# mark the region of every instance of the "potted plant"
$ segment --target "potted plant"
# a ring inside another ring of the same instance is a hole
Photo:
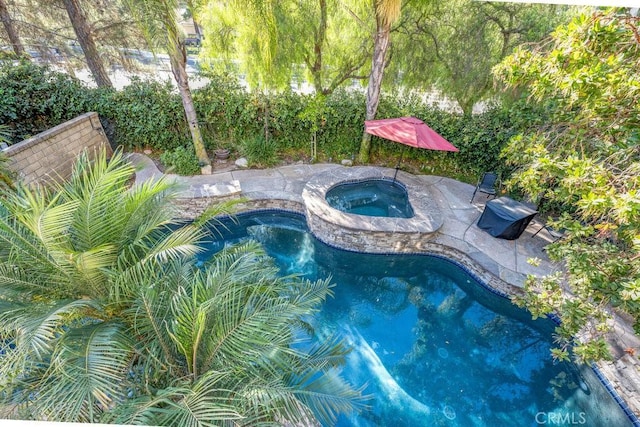
[[[225,160],[229,158],[231,150],[230,149],[225,142],[220,142],[214,150],[214,154],[216,159],[223,160]]]
[[[216,159],[225,160],[230,156],[230,150],[226,148],[222,147],[221,147],[214,150],[214,154]]]

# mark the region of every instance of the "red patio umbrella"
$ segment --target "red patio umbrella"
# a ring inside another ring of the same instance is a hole
[[[413,147],[433,150],[457,152],[459,150],[422,121],[414,117],[402,117],[395,118],[365,121],[365,132],[383,138]],[[402,158],[402,154],[396,169],[396,175]]]

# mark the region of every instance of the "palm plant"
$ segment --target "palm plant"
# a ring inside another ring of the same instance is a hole
[[[0,188],[10,189],[13,188],[13,179],[14,173],[9,167],[9,158],[5,154],[0,151]]]
[[[9,158],[0,150],[0,189],[13,188],[13,179],[14,175],[13,171],[9,167]],[[10,134],[8,126],[0,123],[0,146],[4,144],[8,144],[10,138]]]
[[[331,422],[339,411],[350,410],[361,403],[360,392],[337,378],[334,368],[344,359],[345,347],[335,340],[303,347],[299,340],[308,326],[304,321],[330,293],[327,281],[309,282],[293,277],[279,277],[271,260],[253,243],[222,252],[205,265],[198,265],[194,257],[205,234],[198,222],[177,228],[170,203],[171,185],[163,180],[127,187],[133,170],[117,152],[108,163],[104,154],[94,163],[79,161],[69,182],[52,191],[22,187],[0,199],[0,416],[36,419],[91,422],[104,421],[177,426],[223,424],[251,425],[287,421],[305,423],[317,417]]]

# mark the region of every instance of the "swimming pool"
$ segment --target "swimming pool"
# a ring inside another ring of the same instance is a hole
[[[239,223],[226,222],[220,238],[212,244],[205,258],[229,243],[250,237],[262,243],[268,253],[275,259],[283,274],[299,273],[310,279],[332,277],[336,297],[329,300],[315,321],[316,334],[321,337],[337,331],[353,346],[343,375],[356,385],[368,383],[366,392],[374,395],[370,411],[340,419],[340,426],[525,426],[548,425],[631,426],[628,418],[600,383],[591,369],[567,363],[553,363],[549,353],[553,323],[543,319],[532,321],[530,315],[514,306],[507,300],[485,289],[481,283],[454,262],[440,257],[417,255],[364,254],[339,250],[319,242],[308,232],[304,216],[280,211],[264,211],[238,215]]]

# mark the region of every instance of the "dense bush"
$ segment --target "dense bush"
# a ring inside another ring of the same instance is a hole
[[[192,175],[199,174],[200,170],[198,159],[192,146],[188,148],[180,146],[175,149],[163,152],[160,157],[161,162],[168,167],[167,173],[175,173],[181,175]]]
[[[106,88],[91,89],[75,78],[28,62],[22,62],[16,65],[6,65],[0,68],[0,123],[8,126],[10,131],[9,143],[15,143],[41,132],[88,111],[96,111],[100,116],[109,137],[114,146],[121,145],[129,148],[150,147],[158,149],[170,149],[189,143],[190,138],[179,96],[172,92],[171,85],[135,80],[121,91]]]
[[[34,65],[30,62],[25,61],[17,63],[5,63],[0,69],[0,123],[8,127],[8,142],[12,144],[23,140],[86,112],[90,109],[88,102],[88,92],[78,80],[61,73],[50,72],[47,68]]]
[[[312,158],[312,141],[315,135],[318,162],[354,158],[359,149],[365,117],[365,96],[359,91],[339,90],[324,98],[288,92],[277,94],[247,91],[230,76],[209,74],[210,84],[192,92],[206,146],[209,151],[222,146],[243,153],[255,165],[273,165],[279,157],[290,155]],[[88,88],[74,78],[28,63],[22,63],[17,66],[1,68],[0,74],[0,123],[8,125],[13,134],[10,142],[16,142],[88,111],[98,112],[113,146],[121,145],[128,149],[145,148],[171,152],[165,158],[178,168],[176,156],[184,161],[188,156],[177,147],[190,147],[190,137],[180,98],[170,84],[135,80],[121,91]],[[540,121],[541,113],[518,105],[509,109],[493,108],[480,115],[466,116],[445,112],[425,103],[420,93],[408,93],[382,96],[377,117],[417,116],[461,150],[457,154],[407,148],[400,144],[377,138],[372,140],[372,162],[393,167],[402,155],[415,172],[447,175],[471,182],[482,170],[495,170],[507,175],[498,155],[511,136],[520,132],[523,126]]]
[[[147,147],[163,150],[170,150],[180,146],[185,146],[189,144],[191,139],[180,97],[173,91],[170,82],[163,83],[144,81],[135,78],[131,84],[118,91],[105,91],[95,98],[91,106],[108,124],[109,137],[114,145],[121,145],[130,149]]]
[[[257,112],[257,106],[252,100],[251,95],[230,76],[210,73],[205,76],[210,80],[207,85],[193,92],[193,97],[207,148],[213,148],[221,142],[236,141],[248,136],[258,134],[261,128],[261,124],[256,122]]]

